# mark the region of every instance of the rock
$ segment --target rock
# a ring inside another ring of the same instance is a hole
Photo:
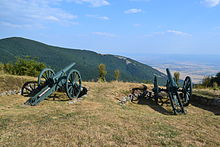
[[[15,95],[19,93],[19,90],[8,90],[10,91],[5,91],[1,93],[0,92],[0,96],[6,96]]]
[[[69,104],[74,104],[78,101],[71,101],[69,102],[67,103]]]

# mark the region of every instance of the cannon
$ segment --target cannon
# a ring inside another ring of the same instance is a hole
[[[32,106],[36,105],[42,101],[53,93],[59,89],[64,89],[67,95],[70,99],[77,98],[79,95],[81,91],[82,86],[81,85],[82,81],[80,73],[72,67],[76,64],[74,63],[71,64],[60,71],[56,73],[51,69],[50,68],[46,68],[41,71],[38,77],[38,78],[37,82],[28,82],[23,86],[22,90],[22,94],[26,95],[31,96],[25,103],[26,105],[30,105]]]
[[[160,88],[158,85],[157,78],[155,75],[154,80],[154,86],[153,90],[152,90],[154,94],[153,97],[156,103],[158,104],[158,100],[163,98],[164,97],[160,96],[160,92],[166,92],[168,95],[173,111],[174,114],[185,114],[185,112],[184,107],[189,105],[192,94],[192,81],[190,77],[188,76],[185,78],[182,89],[181,87],[180,89],[177,84],[174,80],[171,74],[169,69],[168,68],[166,69],[167,75],[167,79],[166,88]]]

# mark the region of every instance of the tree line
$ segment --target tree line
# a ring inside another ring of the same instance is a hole
[[[33,58],[29,56],[26,56],[22,58],[21,57],[17,57],[15,62],[13,63],[4,63],[6,64],[0,63],[0,72],[15,75],[19,75],[34,76],[34,77],[38,76],[43,69],[46,68],[46,65],[42,62],[37,61],[37,58]],[[99,82],[104,82],[106,81],[106,77],[105,79],[107,73],[106,69],[106,65],[104,64],[99,64],[98,67],[99,76],[98,79]],[[114,76],[116,81],[118,81],[120,77],[120,70],[116,69],[114,72]]]
[[[0,63],[0,71],[4,73],[16,75],[21,75],[34,76],[38,76],[42,69],[43,70],[47,66],[43,63],[36,60],[38,59],[34,58],[27,56],[26,56],[22,58],[21,57],[17,57],[15,62],[13,63],[4,63],[6,64]]]
[[[219,87],[220,85],[220,72],[219,72],[214,76],[205,76],[202,81],[202,83],[197,86],[202,87],[206,87],[204,88],[209,87],[213,87],[215,89]]]
[[[7,74],[20,75],[34,76],[35,77],[39,75],[39,73],[47,66],[42,62],[40,62],[36,59],[38,58],[33,58],[29,56],[26,56],[22,58],[21,57],[17,57],[15,62],[13,63],[4,63],[6,64],[0,63],[0,72],[7,73]],[[220,85],[220,72],[213,76],[208,76],[204,77],[201,84],[196,84],[196,87],[206,88],[209,87],[218,88]],[[106,66],[105,64],[99,64],[98,67],[98,71],[99,75],[98,80],[100,82],[106,82],[106,77],[107,73]],[[117,81],[119,81],[120,77],[120,71],[121,70],[118,69],[114,70],[114,79]],[[180,74],[179,72],[175,72],[174,74],[174,78],[175,82],[179,85],[178,81],[179,81]]]

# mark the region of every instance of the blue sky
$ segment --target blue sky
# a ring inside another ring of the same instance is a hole
[[[0,0],[0,38],[3,38],[16,36],[23,37],[43,42],[52,45],[71,48],[87,49],[101,53],[115,54],[134,57],[135,55],[139,56],[147,54],[167,53],[178,54],[220,54],[220,0]]]

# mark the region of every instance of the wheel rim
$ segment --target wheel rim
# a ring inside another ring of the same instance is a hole
[[[79,96],[81,89],[81,77],[80,73],[76,70],[73,70],[68,74],[67,79],[66,86],[66,90],[67,94],[70,99],[77,98]]]
[[[55,75],[54,71],[51,69],[47,68],[43,70],[42,70],[39,76],[38,77],[38,84],[40,85],[44,85],[49,79]]]
[[[171,101],[171,105],[173,109],[174,114],[179,114],[184,113],[184,109],[182,104],[179,98],[179,96],[177,92],[173,92],[175,93],[169,93],[170,101]]]
[[[184,93],[182,101],[184,106],[188,106],[189,105],[192,94],[192,85],[191,78],[188,76],[187,76],[184,81],[183,88],[183,93]]]
[[[25,96],[29,96],[27,97],[34,95],[34,93],[35,93],[38,86],[38,82],[34,81],[30,81],[32,82],[26,82],[23,86],[21,90],[21,95]]]

